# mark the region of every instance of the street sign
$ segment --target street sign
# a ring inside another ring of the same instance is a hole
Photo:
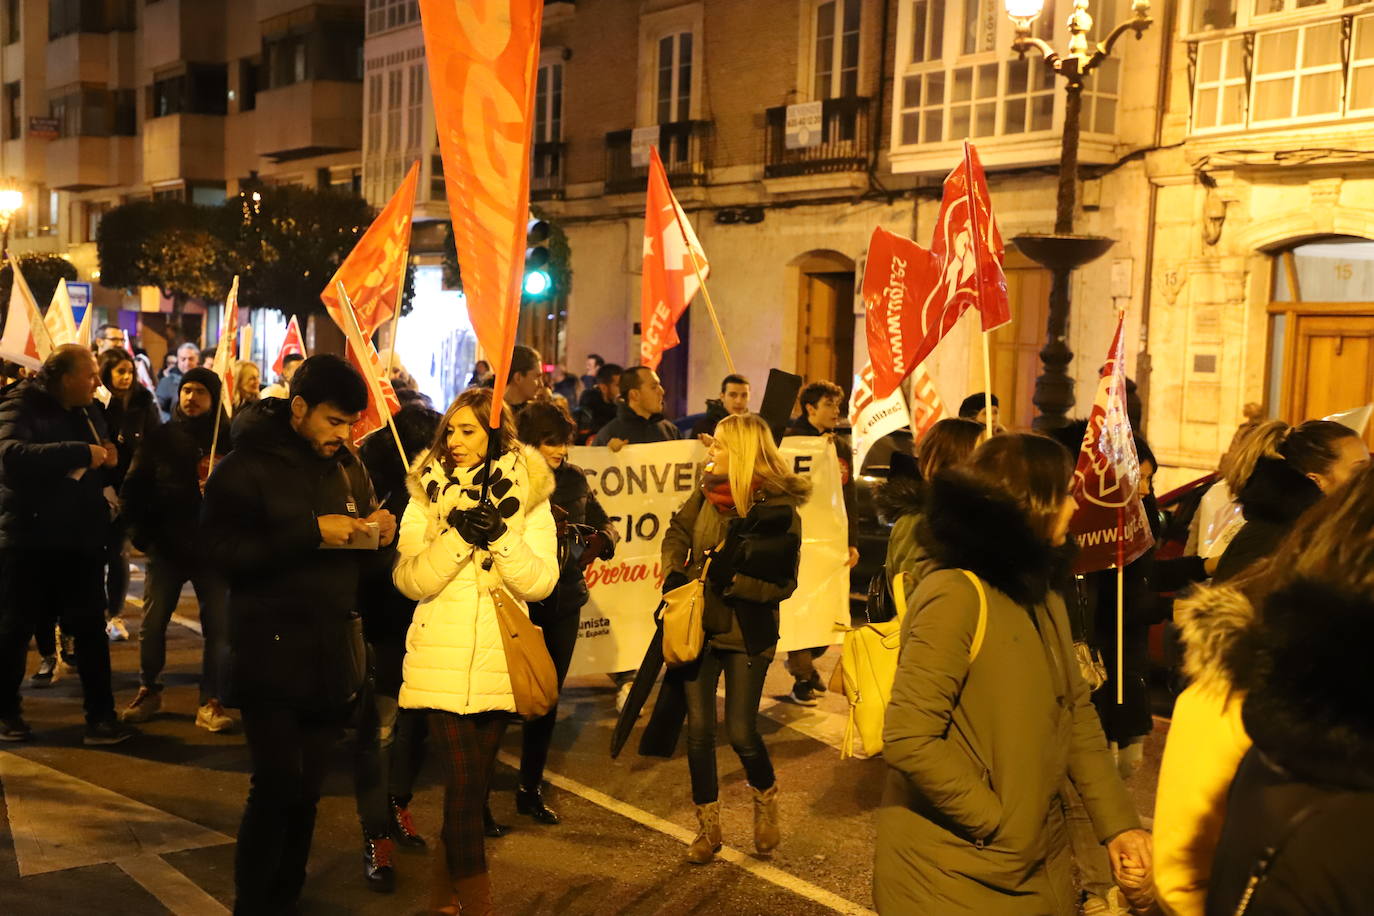
[[[822,102],[818,101],[790,105],[786,108],[785,131],[785,148],[790,149],[799,149],[817,146],[822,142],[823,124]]]
[[[634,128],[631,137],[631,165],[635,168],[648,168],[650,160],[650,149],[659,143],[660,127],[655,126]]]
[[[84,313],[84,309],[90,305],[92,292],[91,283],[69,281],[66,285],[72,308],[79,322],[80,315]]]
[[[28,132],[30,137],[44,139],[57,139],[60,135],[61,122],[58,118],[48,117],[29,117],[28,122]]]

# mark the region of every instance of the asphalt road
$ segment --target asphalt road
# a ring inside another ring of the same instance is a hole
[[[573,679],[565,690],[550,760],[546,800],[563,818],[563,825],[546,828],[515,814],[512,798],[520,729],[508,729],[493,796],[495,816],[515,828],[507,837],[487,842],[497,911],[524,914],[778,914],[863,913],[871,908],[872,811],[882,788],[881,760],[840,760],[836,749],[843,729],[843,699],[827,695],[818,709],[808,710],[776,700],[791,684],[780,663],[774,666],[765,692],[763,732],[778,771],[784,842],[770,858],[752,853],[751,810],[742,768],[726,744],[719,748],[726,850],[713,865],[695,868],[682,860],[694,827],[685,759],[639,758],[632,743],[616,762],[606,752],[614,719],[613,692],[606,678]],[[25,714],[38,735],[34,743],[0,749],[0,912],[7,914],[217,914],[232,907],[233,841],[248,786],[248,755],[240,734],[213,735],[194,726],[200,647],[193,599],[184,596],[179,620],[170,627],[165,711],[125,745],[105,749],[83,748],[79,681],[71,671],[49,690],[25,690]],[[422,913],[427,893],[427,854],[397,852],[397,892],[379,896],[364,886],[347,742],[340,744],[321,802],[302,913]],[[431,837],[439,828],[442,789],[437,761],[427,761],[412,809],[421,833]],[[137,689],[137,607],[126,617],[136,640],[112,645],[117,701],[125,704]],[[1151,811],[1163,724],[1147,745],[1146,766],[1130,781],[1143,815]],[[836,651],[821,661],[827,673]]]

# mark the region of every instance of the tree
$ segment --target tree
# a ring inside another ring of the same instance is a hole
[[[219,301],[231,281],[233,255],[225,237],[227,222],[221,208],[198,206],[178,201],[156,201],[135,201],[112,209],[102,218],[97,235],[97,251],[101,269],[101,281],[104,286],[132,291],[143,286],[157,286],[172,302],[177,313],[188,299]]]
[[[78,274],[73,264],[63,257],[52,254],[26,254],[18,257],[20,268],[40,308],[45,310],[62,279],[72,282],[77,280]],[[7,318],[13,282],[13,271],[7,261],[0,271],[0,302],[4,303],[3,311]]]
[[[560,301],[570,293],[572,284],[571,252],[566,233],[558,223],[549,220],[533,207],[530,214],[532,219],[547,219],[550,230],[547,246],[549,253],[549,262],[546,269],[550,276],[551,286],[549,290],[537,297],[530,297],[522,292],[522,306],[537,302],[543,303]],[[451,222],[446,224],[443,260],[444,286],[462,290],[461,268],[458,259]]]

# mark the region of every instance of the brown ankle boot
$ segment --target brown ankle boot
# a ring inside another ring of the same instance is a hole
[[[453,884],[455,895],[460,904],[458,912],[463,916],[490,916],[493,912],[489,874],[484,872],[454,880]]]
[[[699,831],[688,850],[687,859],[690,863],[700,865],[709,863],[722,846],[722,839],[719,801],[696,806],[696,814],[699,825]]]
[[[777,804],[778,790],[776,784],[763,792],[753,788],[754,818],[754,839],[757,852],[761,854],[768,854],[778,846],[780,841],[779,821]]]

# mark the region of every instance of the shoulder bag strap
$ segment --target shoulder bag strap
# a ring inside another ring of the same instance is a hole
[[[1267,876],[1275,860],[1287,842],[1302,824],[1314,814],[1326,798],[1318,798],[1308,803],[1291,817],[1276,840],[1265,848],[1252,870],[1240,899],[1233,916],[1245,916],[1259,887]]]
[[[988,603],[985,589],[979,577],[969,570],[961,570],[974,586],[978,594],[979,600],[979,609],[977,622],[968,658],[971,663],[977,658],[985,638],[988,621]]]
[[[896,612],[896,619],[900,624],[904,619],[907,612],[907,601],[905,591],[905,584],[906,574],[898,571],[893,578],[891,590]]]

